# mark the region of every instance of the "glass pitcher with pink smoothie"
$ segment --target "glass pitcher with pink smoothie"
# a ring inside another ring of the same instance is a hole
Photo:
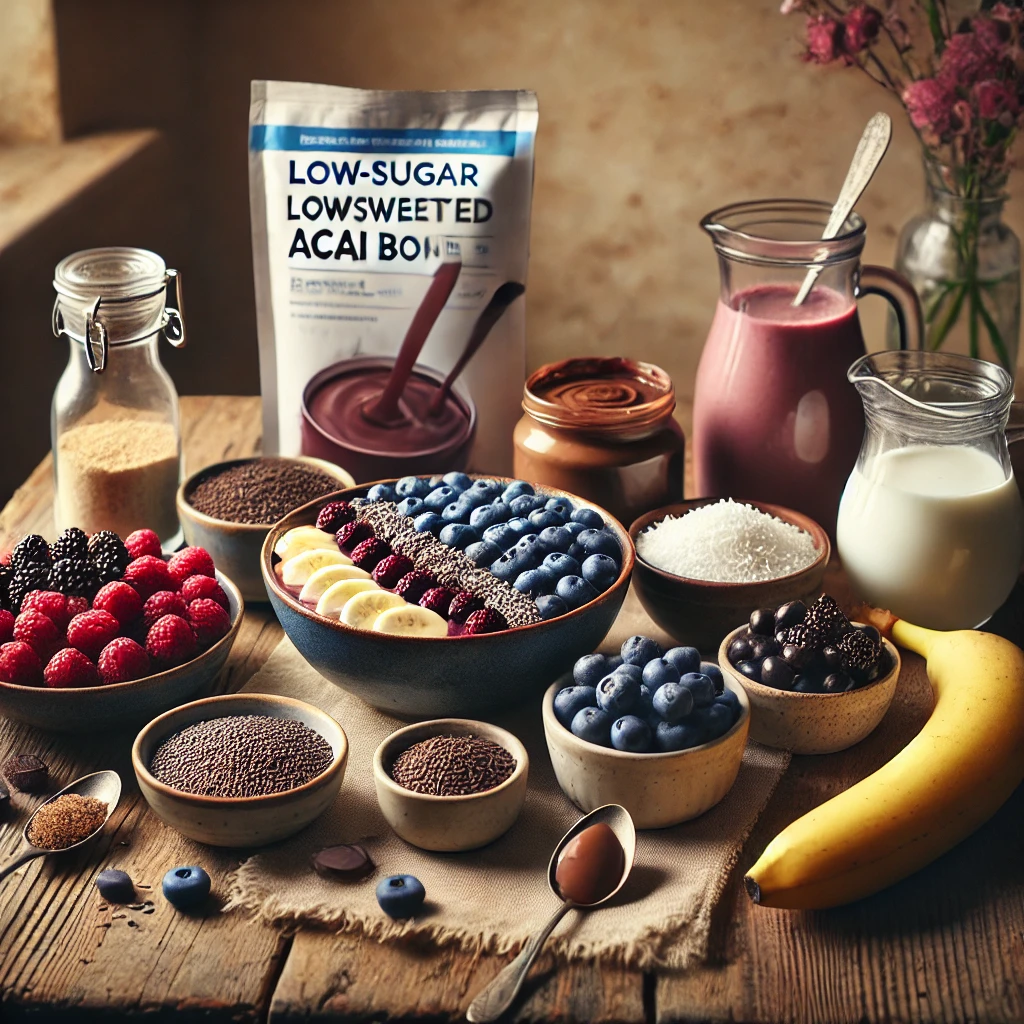
[[[722,291],[700,362],[695,387],[693,441],[697,494],[768,502],[794,508],[814,518],[834,537],[840,496],[857,459],[864,430],[862,403],[846,372],[865,352],[855,301],[865,294],[880,294],[893,305],[900,328],[901,348],[921,347],[920,306],[911,285],[892,270],[859,264],[865,240],[865,221],[853,212],[835,239],[821,240],[831,209],[828,203],[803,200],[766,200],[731,205],[708,214],[700,223],[711,237],[719,260]],[[810,266],[818,271],[814,286],[801,306],[792,304]]]

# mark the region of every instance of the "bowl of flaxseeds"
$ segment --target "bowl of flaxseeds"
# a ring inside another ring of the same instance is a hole
[[[190,475],[179,487],[176,499],[177,511],[187,545],[203,547],[210,552],[218,566],[235,582],[246,601],[267,601],[267,596],[260,569],[260,551],[270,528],[291,511],[331,492],[355,485],[352,476],[339,466],[319,459],[302,457],[261,457],[231,460],[210,465]]]
[[[164,822],[187,837],[213,846],[252,847],[279,841],[302,829],[332,805],[343,782],[348,755],[348,740],[342,727],[326,713],[304,701],[273,695],[242,693],[212,697],[186,704],[154,719],[138,734],[132,749],[132,763],[141,791],[149,806]]]
[[[504,729],[484,722],[464,719],[438,719],[410,725],[393,733],[378,746],[374,756],[373,771],[379,807],[391,827],[402,839],[419,848],[440,852],[457,852],[479,848],[494,841],[510,829],[520,813],[526,795],[529,761],[526,749],[516,736]]]

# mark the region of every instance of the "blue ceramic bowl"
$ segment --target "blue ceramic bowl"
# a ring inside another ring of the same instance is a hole
[[[262,570],[270,600],[286,634],[309,664],[333,683],[386,713],[408,718],[479,717],[520,704],[542,693],[548,684],[570,669],[577,658],[596,649],[612,626],[627,593],[635,556],[629,534],[609,513],[570,493],[537,485],[536,492],[568,498],[578,507],[596,508],[615,535],[623,553],[622,569],[615,583],[593,601],[561,617],[490,634],[453,638],[404,637],[358,630],[306,608],[280,584],[275,573],[273,549],[278,538],[292,527],[313,524],[321,507],[329,501],[363,496],[372,484],[365,484],[323,497],[289,514],[269,532],[262,551]]]

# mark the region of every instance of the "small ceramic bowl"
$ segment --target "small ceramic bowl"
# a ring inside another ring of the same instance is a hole
[[[147,724],[137,736],[132,747],[132,763],[142,795],[155,814],[170,827],[196,841],[220,847],[255,847],[282,840],[301,830],[332,805],[343,782],[348,756],[348,741],[344,730],[334,719],[309,703],[281,696],[249,693],[240,693],[205,698],[167,712]],[[241,798],[203,796],[181,792],[157,780],[147,769],[157,749],[168,737],[199,721],[237,715],[261,715],[300,721],[323,736],[330,744],[335,756],[325,772],[303,785],[281,793]]]
[[[597,745],[578,738],[556,719],[553,707],[555,694],[569,681],[559,680],[546,691],[542,707],[544,733],[557,781],[567,797],[585,813],[612,802],[627,808],[638,829],[655,829],[676,825],[701,815],[723,799],[735,782],[742,760],[751,719],[750,706],[743,689],[727,678],[724,684],[739,697],[741,714],[728,733],[708,743],[680,751],[661,753],[631,753]]]
[[[752,717],[750,735],[752,740],[797,754],[826,754],[846,749],[861,741],[878,726],[892,702],[901,666],[900,656],[896,648],[884,637],[883,642],[892,660],[892,668],[886,675],[867,685],[847,692],[834,694],[785,691],[748,679],[735,669],[728,658],[727,651],[731,642],[745,631],[746,624],[730,632],[722,642],[719,654],[719,664],[725,674],[745,691],[750,703]]]
[[[762,502],[750,501],[745,503],[809,532],[818,553],[816,559],[802,570],[773,580],[750,583],[724,583],[685,578],[655,567],[637,553],[634,582],[639,599],[651,618],[680,644],[693,646],[704,652],[716,651],[723,636],[756,608],[773,607],[796,598],[806,601],[819,595],[831,550],[828,534],[814,520],[794,510]],[[634,544],[645,529],[669,516],[680,516],[691,510],[719,502],[720,498],[702,498],[662,507],[635,520],[628,531]]]
[[[234,581],[246,602],[264,602],[268,599],[260,568],[260,552],[272,524],[242,524],[216,518],[200,512],[189,504],[189,497],[201,482],[230,468],[257,460],[251,458],[231,460],[210,465],[192,474],[179,486],[176,496],[176,507],[186,544],[203,547]],[[337,480],[339,487],[346,488],[354,485],[354,479],[348,472],[333,463],[314,458],[302,456],[291,460],[305,463]]]
[[[487,723],[462,719],[437,719],[405,727],[393,733],[379,745],[374,755],[373,770],[378,803],[384,816],[397,835],[414,846],[436,852],[457,852],[475,849],[493,842],[511,828],[520,813],[526,795],[529,760],[524,745],[510,732]],[[491,741],[507,749],[517,761],[511,776],[495,788],[476,794],[448,797],[419,793],[403,788],[391,778],[390,769],[397,757],[415,743],[439,735],[474,735]]]
[[[128,682],[70,689],[22,686],[0,681],[0,715],[49,731],[69,733],[105,732],[128,726],[136,727],[156,715],[190,700],[212,684],[225,664],[242,621],[244,603],[236,585],[218,570],[215,576],[228,597],[231,626],[228,633],[204,652],[181,666]]]

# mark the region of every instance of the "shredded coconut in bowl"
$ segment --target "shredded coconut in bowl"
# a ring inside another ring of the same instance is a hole
[[[716,503],[693,509],[681,516],[669,516],[653,524],[637,536],[636,551],[650,565],[678,576],[710,582],[749,583],[776,579],[801,570],[813,563],[819,554],[809,533],[776,517],[730,499],[723,499]]]

